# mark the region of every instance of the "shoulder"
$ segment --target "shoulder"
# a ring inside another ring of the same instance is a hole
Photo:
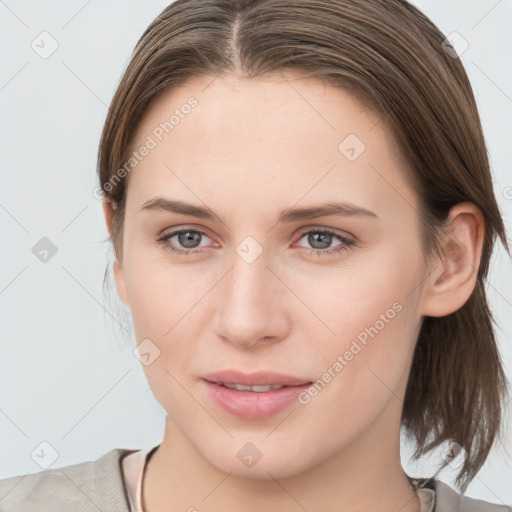
[[[476,499],[461,495],[456,491],[446,484],[436,479],[435,484],[435,489],[436,499],[434,512],[508,512],[512,512],[512,506],[508,505],[500,505]]]
[[[83,512],[105,510],[120,512],[129,512],[120,462],[124,456],[136,450],[116,448],[106,453],[97,460],[84,462],[55,469],[48,469],[35,473],[16,476],[0,480],[0,512],[12,512],[17,511],[30,512],[34,511],[40,512],[60,510],[67,510],[71,504],[73,509]]]

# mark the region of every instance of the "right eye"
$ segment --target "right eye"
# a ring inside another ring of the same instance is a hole
[[[201,237],[207,237],[207,234],[201,231],[193,229],[181,229],[172,231],[158,238],[157,241],[163,245],[163,247],[174,253],[186,255],[190,253],[199,253],[204,251],[201,249],[197,250],[198,245],[197,244]],[[176,242],[170,243],[171,239],[177,236]],[[180,245],[182,248],[176,246],[176,244]]]

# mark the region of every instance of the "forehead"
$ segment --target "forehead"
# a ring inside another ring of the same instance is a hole
[[[254,79],[226,75],[195,78],[184,85],[160,94],[147,111],[139,127],[133,148],[137,150],[146,144],[153,146],[131,171],[129,190],[133,203],[139,204],[158,194],[178,192],[197,202],[198,198],[215,203],[215,197],[231,197],[233,207],[239,207],[234,198],[244,196],[246,205],[261,204],[262,193],[268,206],[275,201],[282,206],[284,196],[293,203],[306,196],[308,200],[335,200],[347,195],[346,199],[371,204],[374,208],[389,209],[400,200],[413,205],[416,200],[404,180],[405,166],[390,135],[378,116],[343,89],[327,85],[318,79],[307,79],[288,74],[281,76],[275,75]]]

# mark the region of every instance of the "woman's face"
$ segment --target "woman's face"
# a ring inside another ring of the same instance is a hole
[[[386,450],[397,450],[403,396],[422,315],[424,259],[420,247],[417,198],[403,177],[407,171],[380,119],[346,92],[311,79],[283,80],[275,75],[264,79],[239,79],[229,75],[197,79],[160,97],[145,114],[133,147],[138,153],[129,177],[122,260],[114,265],[118,294],[131,311],[147,379],[155,395],[168,414],[167,422],[208,461],[219,470],[253,478],[284,477],[299,473],[342,452],[373,450],[377,458]],[[245,374],[276,372],[314,385],[280,391],[237,391],[206,382],[205,377],[231,368]]]

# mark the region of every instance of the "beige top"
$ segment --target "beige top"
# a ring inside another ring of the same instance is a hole
[[[122,467],[128,498],[130,508],[130,512],[144,512],[142,505],[142,481],[146,465],[154,451],[159,445],[132,453],[124,457],[122,461]],[[435,493],[432,489],[424,488],[415,489],[420,502],[420,512],[434,512],[435,498]]]

